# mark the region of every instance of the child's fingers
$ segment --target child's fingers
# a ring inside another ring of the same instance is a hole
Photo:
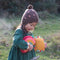
[[[31,51],[33,49],[33,45],[30,44],[29,51]]]

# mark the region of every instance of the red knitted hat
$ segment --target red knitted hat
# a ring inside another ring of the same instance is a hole
[[[37,12],[34,10],[32,5],[28,5],[28,6],[23,15],[21,20],[22,24],[26,25],[26,24],[34,22],[38,22],[39,19],[38,16]]]
[[[37,12],[34,10],[32,5],[31,4],[29,5],[28,6],[23,15],[21,20],[21,24],[22,24],[21,28],[24,29],[24,26],[29,23],[35,22],[38,23],[39,18]]]

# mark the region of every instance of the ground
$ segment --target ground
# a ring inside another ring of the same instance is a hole
[[[40,56],[41,57],[37,60],[60,60],[60,48],[59,50],[60,46],[60,18],[56,16],[53,18],[42,19],[39,23],[39,25],[38,23],[36,27],[35,28],[34,33],[33,31],[34,36],[40,36],[44,38],[47,43],[47,47],[48,46],[44,52],[39,52],[41,53],[36,52],[37,57],[39,54]],[[12,38],[16,27],[17,27],[20,22],[20,19],[0,19],[0,60],[7,60],[9,52],[13,42]]]

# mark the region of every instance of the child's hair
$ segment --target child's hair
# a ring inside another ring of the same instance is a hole
[[[38,23],[39,18],[37,12],[34,10],[32,5],[31,4],[29,5],[28,6],[23,15],[21,19],[21,29],[25,31],[26,33],[25,26],[26,24],[34,22]]]

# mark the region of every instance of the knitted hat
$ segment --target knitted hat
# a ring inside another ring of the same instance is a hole
[[[23,15],[21,20],[22,24],[26,25],[26,24],[34,22],[38,22],[38,18],[39,20],[37,12],[34,10],[32,5],[28,5],[28,6]]]
[[[39,18],[37,12],[34,10],[32,5],[28,5],[28,6],[23,15],[21,21],[22,26],[20,27],[23,29],[25,29],[24,26],[29,23],[35,22],[38,23]]]

